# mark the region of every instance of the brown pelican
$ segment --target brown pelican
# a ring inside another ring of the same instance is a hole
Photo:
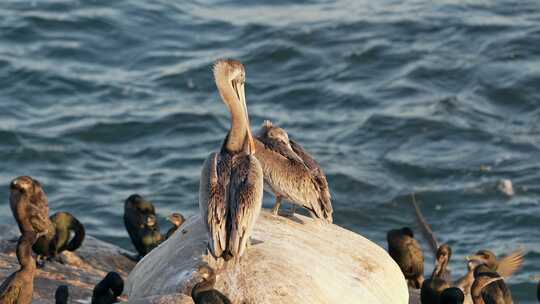
[[[205,162],[202,169],[199,192],[199,202],[201,213],[209,235],[209,248],[212,254],[217,258],[222,256],[227,260],[233,257],[239,260],[248,244],[253,227],[262,207],[263,183],[263,176],[261,167],[258,160],[253,156],[255,152],[255,145],[251,134],[244,90],[245,74],[244,66],[240,62],[232,60],[218,60],[214,66],[214,78],[221,97],[231,114],[231,126],[219,152],[211,153]]]
[[[36,263],[31,253],[33,245],[37,238],[37,234],[32,231],[27,231],[19,238],[16,253],[21,268],[8,277],[0,286],[0,303],[5,304],[29,304],[32,302],[33,290],[33,284],[36,267]]]
[[[326,177],[321,167],[299,144],[289,138],[285,130],[274,125],[269,121],[265,121],[256,136],[257,151],[255,155],[260,162],[263,169],[265,185],[265,190],[272,193],[277,197],[272,213],[277,215],[282,199],[286,199],[296,205],[306,208],[314,218],[322,219],[330,224],[333,220],[332,215],[333,211],[329,189]]]
[[[422,249],[414,237],[412,230],[407,227],[400,229],[390,230],[387,234],[388,250],[389,254],[399,266],[408,282],[408,285],[413,288],[417,289],[422,286],[424,279],[424,258]]]
[[[510,291],[506,285],[503,278],[496,272],[486,265],[483,264],[476,267],[474,271],[474,282],[471,288],[471,295],[474,304],[511,304],[513,303]]]

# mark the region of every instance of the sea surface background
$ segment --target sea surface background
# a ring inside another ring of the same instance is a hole
[[[123,200],[132,193],[140,193],[156,205],[164,231],[169,226],[164,217],[175,211],[188,216],[198,213],[198,187],[201,164],[209,153],[218,149],[229,127],[229,115],[218,95],[211,73],[212,61],[225,56],[242,60],[247,70],[246,92],[252,127],[256,130],[266,118],[281,126],[316,157],[326,172],[333,196],[335,223],[365,236],[386,248],[386,230],[409,225],[421,236],[410,202],[410,193],[415,192],[426,217],[440,241],[449,243],[455,252],[451,267],[456,277],[465,272],[465,256],[485,247],[503,255],[521,246],[527,250],[525,267],[509,281],[516,303],[534,303],[536,283],[529,277],[540,272],[540,2],[530,1],[355,1],[207,1],[3,0],[0,5],[0,198],[0,221],[14,224],[8,202],[8,183],[18,175],[31,175],[44,183],[52,211],[68,211],[76,215],[93,235],[128,249],[132,248],[123,224]],[[516,194],[509,198],[496,189],[498,180],[511,179]],[[275,199],[266,193],[264,207],[270,207]],[[433,259],[428,253],[426,276],[431,272]]]

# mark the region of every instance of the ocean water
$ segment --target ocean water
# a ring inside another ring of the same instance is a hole
[[[536,283],[529,277],[540,273],[540,9],[538,1],[400,1],[246,1],[5,0],[0,3],[0,198],[0,221],[13,222],[8,203],[8,182],[18,175],[31,175],[44,183],[52,211],[68,211],[76,215],[93,235],[131,250],[122,219],[124,198],[138,192],[156,204],[164,230],[168,226],[164,219],[171,211],[191,215],[198,212],[197,195],[201,163],[209,153],[219,148],[229,126],[229,116],[212,80],[211,65],[216,58],[229,57],[241,60],[247,68],[247,98],[252,127],[256,130],[266,118],[281,126],[316,157],[326,171],[333,196],[336,223],[357,232],[386,247],[385,231],[408,225],[421,235],[410,202],[410,193],[415,192],[425,216],[440,241],[450,243],[455,251],[451,267],[455,275],[465,273],[464,257],[486,247],[502,255],[522,246],[527,252],[524,268],[509,281],[516,303],[534,303]],[[496,189],[498,180],[511,179],[516,194],[509,198]],[[426,273],[432,272],[433,257],[427,252]],[[271,207],[274,197],[265,194],[265,207]]]

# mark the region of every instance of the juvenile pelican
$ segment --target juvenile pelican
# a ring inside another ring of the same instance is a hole
[[[326,177],[321,167],[299,144],[289,138],[285,130],[274,125],[269,121],[265,121],[256,136],[257,151],[255,155],[260,162],[264,173],[265,189],[276,196],[276,201],[272,213],[277,215],[282,199],[286,199],[296,205],[306,208],[314,218],[322,219],[330,224],[333,220],[332,215],[333,211],[329,189]]]
[[[253,156],[255,152],[255,145],[251,134],[244,90],[245,74],[244,66],[240,62],[232,60],[218,60],[214,66],[214,78],[221,97],[231,114],[231,126],[219,152],[211,153],[203,165],[200,182],[199,195],[199,202],[201,213],[209,235],[209,249],[216,258],[223,257],[227,260],[233,257],[240,259],[248,243],[253,227],[262,207],[263,181],[262,170],[258,160]]]

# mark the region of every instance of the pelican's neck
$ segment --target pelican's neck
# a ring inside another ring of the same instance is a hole
[[[227,106],[231,114],[231,126],[227,136],[224,146],[229,152],[239,152],[244,151],[247,147],[246,143],[247,139],[248,125],[244,109],[242,103],[236,94],[230,82],[223,77],[216,78],[216,83],[223,101]]]

